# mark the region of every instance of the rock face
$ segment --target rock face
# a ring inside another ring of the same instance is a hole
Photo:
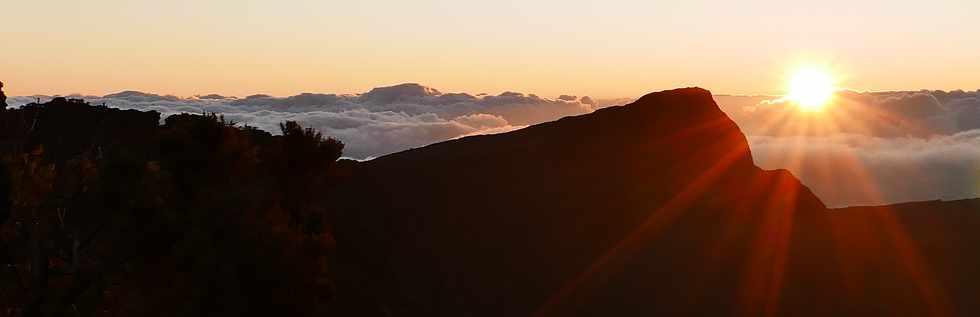
[[[502,316],[543,315],[647,315],[657,313],[730,314],[780,313],[803,307],[815,314],[835,311],[825,298],[835,296],[828,278],[834,266],[824,265],[832,255],[821,248],[830,244],[825,206],[787,171],[763,171],[754,165],[746,140],[736,125],[721,112],[706,89],[690,88],[648,94],[630,105],[602,109],[590,114],[567,118],[504,134],[469,137],[398,153],[361,163],[352,163],[348,209],[334,221],[339,249],[351,276],[363,281],[363,289],[392,315]]]
[[[976,233],[980,225],[980,199],[953,201],[932,201],[868,207],[853,207],[833,210],[831,219],[841,270],[847,287],[841,290],[852,303],[852,307],[862,308],[867,315],[974,316],[980,315],[980,302],[976,299],[980,291],[980,254],[976,251],[980,243],[980,234]]]

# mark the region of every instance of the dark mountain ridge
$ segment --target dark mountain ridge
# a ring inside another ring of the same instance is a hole
[[[751,315],[976,314],[977,306],[968,297],[980,288],[975,278],[978,259],[954,252],[970,250],[972,238],[936,242],[945,234],[929,226],[949,218],[977,220],[976,213],[924,212],[913,222],[899,222],[887,211],[850,210],[830,211],[786,170],[765,171],[754,165],[745,137],[703,89],[689,88],[648,94],[630,105],[608,108],[503,134],[462,138],[361,162],[347,162],[352,181],[345,186],[346,208],[333,222],[340,256],[346,258],[343,274],[355,280],[390,315],[443,315],[452,316],[724,314]],[[958,221],[954,232],[971,232]],[[972,206],[972,202],[952,202],[947,205]],[[940,277],[929,272],[951,268]]]

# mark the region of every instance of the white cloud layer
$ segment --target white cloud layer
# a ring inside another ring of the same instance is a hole
[[[939,199],[947,200],[980,197],[980,130],[972,130],[951,135],[937,136],[928,138],[910,137],[883,138],[852,134],[835,134],[831,136],[749,136],[749,142],[757,165],[766,169],[788,168],[817,194],[826,203],[831,206],[862,205],[876,205],[890,203]]]
[[[345,142],[345,156],[360,159],[374,157],[467,135],[505,132],[528,125],[553,120],[564,116],[583,114],[594,110],[591,99],[585,96],[580,100],[571,95],[555,100],[513,92],[507,92],[494,96],[475,96],[463,93],[446,93],[416,84],[403,84],[395,86],[376,88],[366,93],[355,95],[321,94],[308,93],[282,98],[263,95],[255,95],[242,98],[208,95],[184,98],[129,91],[102,96],[75,96],[95,104],[105,104],[115,108],[159,111],[164,119],[171,114],[213,112],[222,114],[228,119],[278,134],[278,124],[290,119]],[[35,97],[47,101],[51,96],[13,97],[7,102],[12,105],[21,105],[35,101]]]
[[[798,112],[794,106],[776,98],[761,96],[716,96],[716,100],[748,136],[757,165],[766,169],[788,168],[830,206],[871,205],[923,200],[972,198],[980,196],[980,104],[980,91],[972,92],[957,91],[865,92],[841,91],[835,101],[823,113],[809,114]]]

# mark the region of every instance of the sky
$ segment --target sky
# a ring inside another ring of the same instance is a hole
[[[855,90],[975,89],[980,87],[980,22],[980,1],[727,1],[584,1],[572,0],[512,1],[420,0],[416,1],[228,0],[192,1],[75,0],[11,1],[3,3],[0,75],[8,95],[106,94],[130,89],[182,96],[213,93],[242,96],[259,93],[285,97],[304,92],[358,93],[377,87],[415,81],[447,92],[496,93],[515,89],[544,96],[575,94],[602,98],[633,97],[648,92],[683,86],[699,86],[724,94],[783,94],[787,75],[802,65],[822,65],[833,70],[842,85]]]

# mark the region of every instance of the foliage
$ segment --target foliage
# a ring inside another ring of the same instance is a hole
[[[0,275],[0,316],[7,315],[181,315],[318,315],[330,312],[334,283],[328,267],[334,242],[324,222],[331,209],[334,162],[340,157],[344,144],[293,122],[283,123],[280,137],[249,127],[240,127],[215,114],[169,116],[160,126],[159,114],[90,106],[82,101],[59,99],[47,104],[35,104],[0,113],[0,259],[5,269]]]

